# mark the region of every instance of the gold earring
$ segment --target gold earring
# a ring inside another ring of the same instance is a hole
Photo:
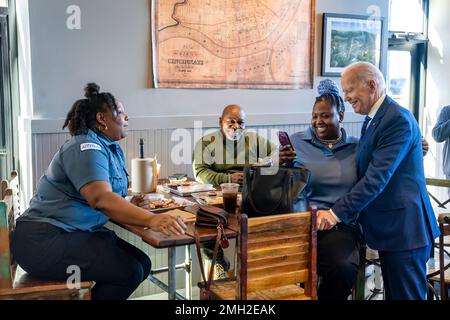
[[[108,129],[107,125],[104,125],[104,130],[102,131],[107,131]]]

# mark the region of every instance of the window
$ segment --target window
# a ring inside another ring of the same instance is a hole
[[[425,75],[428,42],[427,38],[428,4],[428,0],[390,0],[389,25],[387,88],[387,93],[403,106],[409,109],[415,116],[418,121],[421,116],[421,111],[424,105]]]
[[[10,48],[9,29],[8,8],[1,7],[0,10],[0,116],[0,177],[3,178],[9,177],[11,170],[16,169],[17,148],[15,148],[17,135],[15,120],[17,116],[17,110],[13,108],[12,98],[11,77],[10,56],[11,52]]]
[[[424,33],[425,29],[425,16],[423,13],[424,1],[418,0],[391,0],[389,6],[391,20],[390,18],[389,23],[389,30],[395,32],[405,32]]]
[[[411,65],[411,55],[409,51],[391,50],[388,53],[388,60],[390,64],[389,68],[388,77],[388,91],[389,95],[401,105],[404,106],[411,106],[411,100],[410,98],[411,94],[410,85]]]

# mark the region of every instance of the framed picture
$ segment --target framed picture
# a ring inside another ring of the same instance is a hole
[[[321,76],[339,76],[344,68],[354,62],[363,61],[370,62],[379,68],[382,57],[383,31],[384,18],[380,17],[353,15],[324,13],[323,18],[322,67]]]

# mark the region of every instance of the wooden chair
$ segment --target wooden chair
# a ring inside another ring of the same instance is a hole
[[[0,202],[0,300],[63,300],[86,300],[90,299],[93,282],[81,282],[78,288],[69,288],[66,282],[49,281],[33,278],[17,266],[11,254],[9,236],[14,228],[14,218],[16,214],[14,211],[14,198],[12,189],[6,189],[4,197]]]
[[[220,300],[317,300],[317,275],[316,270],[317,250],[316,227],[316,211],[275,215],[264,217],[247,218],[245,214],[240,215],[240,233],[238,237],[237,268],[237,277],[228,279],[214,281],[210,290],[210,298]]]
[[[450,235],[450,213],[443,213],[438,216],[438,220],[440,232],[438,243],[434,245],[438,250],[438,258],[432,257],[427,265],[428,269],[427,274],[430,289],[429,294],[429,299],[433,297],[439,298],[434,289],[434,284],[439,282],[440,294],[440,300],[448,300],[448,291],[450,283],[450,251],[445,247],[450,247],[449,235]]]

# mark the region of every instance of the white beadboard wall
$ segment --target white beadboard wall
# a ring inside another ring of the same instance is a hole
[[[143,138],[145,142],[145,156],[150,157],[157,154],[158,162],[162,164],[160,176],[165,177],[174,173],[186,173],[192,177],[193,175],[191,163],[176,165],[170,160],[171,152],[172,148],[180,142],[171,140],[172,133],[178,129],[149,129],[143,130],[130,131],[128,137],[120,141],[120,144],[123,149],[126,156],[127,164],[130,169],[131,158],[138,157],[139,147],[139,139]],[[47,168],[54,154],[65,141],[70,138],[70,134],[61,132],[62,133],[35,133],[32,135],[33,167],[33,190],[35,190],[36,183]],[[292,134],[306,129],[310,124],[298,124],[274,126],[266,126],[248,127],[248,129],[257,130],[282,130]],[[350,135],[359,136],[361,128],[361,122],[344,123],[345,128]],[[192,136],[191,146],[193,146],[194,129],[186,129]],[[204,131],[212,129],[210,128],[205,128]]]
[[[177,165],[173,164],[170,158],[172,148],[180,142],[175,141],[171,141],[172,133],[177,129],[150,129],[144,130],[130,131],[128,137],[120,142],[126,156],[127,164],[130,168],[130,163],[132,158],[138,157],[139,147],[139,138],[145,139],[145,156],[149,156],[158,155],[158,161],[162,164],[160,176],[165,177],[174,173],[186,173],[192,177],[193,175],[191,163]],[[40,133],[32,135],[33,165],[33,190],[35,190],[36,183],[45,170],[48,166],[53,156],[60,146],[70,137],[68,133]],[[119,236],[147,253],[151,257],[153,269],[167,266],[167,250],[157,250],[146,244],[139,238],[134,235],[111,223],[108,223],[108,227],[115,231]],[[290,134],[304,130],[309,126],[309,122],[303,124],[298,124],[275,126],[265,126],[249,127],[249,129],[258,130],[283,130]],[[146,280],[133,294],[132,298],[161,293],[160,289]],[[191,249],[193,265],[193,281],[194,287],[200,280],[200,275],[194,246]],[[361,128],[361,122],[351,122],[343,124],[349,135],[359,136]],[[184,288],[184,271],[180,270],[177,273],[177,288]],[[177,248],[176,259],[178,265],[184,261],[184,247]],[[167,284],[167,274],[159,274],[157,277]],[[192,138],[191,145],[194,145],[193,137],[194,129],[187,129],[191,134]]]

